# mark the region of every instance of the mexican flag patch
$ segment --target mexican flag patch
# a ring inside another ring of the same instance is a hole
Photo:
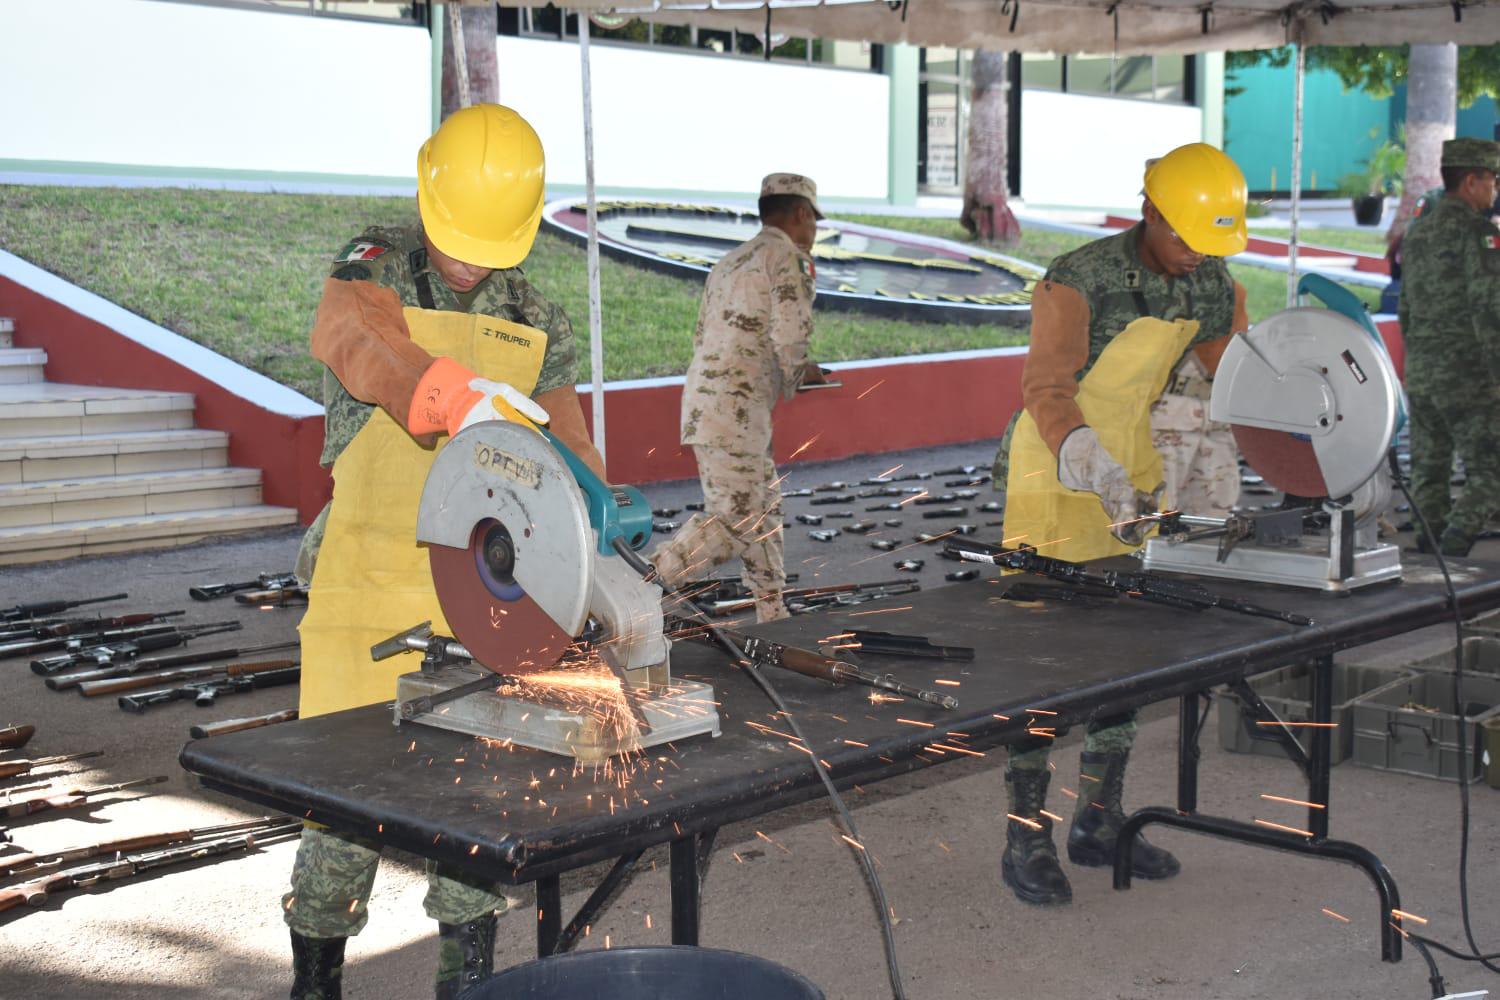
[[[799,258],[799,269],[803,275],[816,279],[816,268],[813,262]]]
[[[1482,238],[1482,248],[1489,250],[1500,250],[1500,235],[1490,235]]]
[[[387,251],[387,247],[372,242],[356,240],[346,245],[334,259],[334,263],[374,260]]]

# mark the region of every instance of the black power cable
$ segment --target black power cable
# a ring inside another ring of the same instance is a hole
[[[895,1000],[906,1000],[897,953],[889,905],[868,849],[858,832],[852,816],[837,789],[826,767],[814,751],[813,744],[805,737],[795,717],[773,686],[735,641],[716,626],[691,598],[679,591],[672,593],[734,658],[737,666],[746,673],[768,698],[787,723],[793,734],[808,751],[816,772],[834,806],[875,898],[880,919],[889,979]],[[632,550],[623,538],[616,538],[613,543],[615,550],[629,566],[649,581],[655,578],[655,568]]]
[[[1455,628],[1455,661],[1454,684],[1455,713],[1460,723],[1458,782],[1461,802],[1460,860],[1459,881],[1462,925],[1470,952],[1466,956],[1434,940],[1407,932],[1407,936],[1418,945],[1436,977],[1436,967],[1423,945],[1429,945],[1454,957],[1479,962],[1492,972],[1500,973],[1500,967],[1493,963],[1500,955],[1481,954],[1473,932],[1468,887],[1468,866],[1471,817],[1468,772],[1468,735],[1463,724],[1465,709],[1463,694],[1464,661],[1463,650],[1463,617],[1454,585],[1438,539],[1434,536],[1429,523],[1411,494],[1393,447],[1387,455],[1394,484],[1399,488],[1420,528],[1421,535],[1438,564]]]

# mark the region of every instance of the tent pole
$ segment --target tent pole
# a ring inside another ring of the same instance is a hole
[[[587,11],[578,10],[578,34],[582,79],[582,102],[584,135],[587,236],[587,264],[589,303],[589,327],[593,440],[602,458],[606,456],[603,375],[604,356],[603,352],[598,229],[593,134],[589,37],[589,17]]]
[[[1295,72],[1294,123],[1291,182],[1290,235],[1288,251],[1288,273],[1287,306],[1294,307],[1297,300],[1299,233],[1300,228],[1302,161],[1304,126],[1304,90],[1306,59],[1306,49],[1302,41],[1299,21],[1295,49]]]

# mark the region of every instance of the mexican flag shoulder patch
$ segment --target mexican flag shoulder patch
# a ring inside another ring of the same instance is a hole
[[[1500,250],[1500,235],[1487,235],[1482,238],[1482,248],[1488,250]]]
[[[334,263],[339,263],[374,260],[385,253],[389,248],[383,245],[367,240],[355,240],[346,245],[334,259]]]
[[[815,263],[798,257],[799,269],[803,275],[816,279],[816,270]]]

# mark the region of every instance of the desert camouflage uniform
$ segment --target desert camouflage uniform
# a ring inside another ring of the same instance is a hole
[[[1166,508],[1204,516],[1225,517],[1238,501],[1241,485],[1237,450],[1229,424],[1210,420],[1208,414],[1212,382],[1197,356],[1189,352],[1175,370],[1163,395],[1151,406],[1150,421],[1153,446],[1162,457]]]
[[[1240,479],[1231,441],[1227,461],[1217,439],[1219,425],[1211,425],[1203,411],[1209,382],[1191,352],[1192,346],[1233,333],[1236,288],[1223,259],[1209,257],[1190,275],[1175,278],[1157,274],[1144,266],[1138,251],[1139,226],[1088,244],[1055,259],[1044,278],[1069,287],[1084,295],[1090,310],[1088,359],[1076,376],[1081,381],[1113,339],[1142,315],[1172,321],[1182,319],[1197,320],[1201,326],[1176,366],[1167,392],[1152,407],[1153,444],[1162,452],[1169,501],[1176,481],[1177,497],[1217,499],[1229,492],[1223,484],[1232,471],[1236,499]],[[1133,712],[1089,722],[1084,749],[1098,754],[1129,750],[1137,730]],[[1010,767],[1020,770],[1046,769],[1052,739],[1032,737],[1010,747]],[[996,456],[994,482],[1003,485],[1014,418]]]
[[[1403,278],[1399,314],[1406,350],[1404,379],[1409,399],[1413,495],[1436,534],[1446,533],[1462,546],[1475,540],[1490,515],[1500,509],[1500,407],[1496,389],[1500,384],[1500,232],[1489,220],[1453,195],[1431,205],[1408,231],[1402,245]],[[1468,480],[1457,503],[1452,502],[1449,482],[1455,450],[1463,458]]]
[[[548,333],[548,344],[533,396],[576,382],[577,370],[574,335],[563,310],[543,298],[527,281],[519,268],[496,271],[467,293],[454,293],[429,266],[419,228],[369,228],[339,254],[330,276],[341,280],[367,281],[395,290],[403,306],[491,315],[532,326]],[[293,871],[291,891],[283,897],[284,920],[293,931],[313,939],[357,935],[367,921],[366,906],[378,865],[379,847],[375,842],[310,824],[304,830]],[[506,908],[505,898],[470,875],[427,861],[428,891],[424,904],[428,916],[445,923],[463,924]],[[370,417],[376,407],[353,398],[330,370],[324,369],[325,441],[320,464],[330,467]],[[297,563],[297,575],[310,580],[329,511],[326,506],[304,536]],[[444,940],[438,974],[455,973],[463,961],[456,942]],[[344,259],[373,251],[360,251],[362,245],[381,251],[369,260]]]
[[[772,454],[772,410],[778,398],[791,399],[802,381],[812,323],[814,272],[811,257],[778,228],[769,226],[724,257],[712,270],[705,284],[682,401],[681,442],[694,448],[705,498],[705,510],[691,519],[681,532],[653,553],[653,563],[668,586],[696,576],[737,556],[743,561],[745,582],[756,598],[758,621],[770,621],[788,615],[781,596],[785,586],[781,501]]]
[[[526,279],[520,267],[496,271],[469,292],[455,294],[429,266],[420,227],[370,227],[342,250],[339,258],[350,256],[350,251],[364,244],[383,251],[370,260],[335,260],[330,275],[341,280],[366,281],[394,290],[403,306],[492,315],[539,329],[549,334],[547,348],[533,396],[577,382],[576,341],[569,321],[561,308],[543,298]],[[324,368],[325,443],[319,463],[328,469],[366,423],[375,406],[353,398],[332,372]],[[303,536],[295,571],[302,580],[310,580],[328,515],[326,506]]]

